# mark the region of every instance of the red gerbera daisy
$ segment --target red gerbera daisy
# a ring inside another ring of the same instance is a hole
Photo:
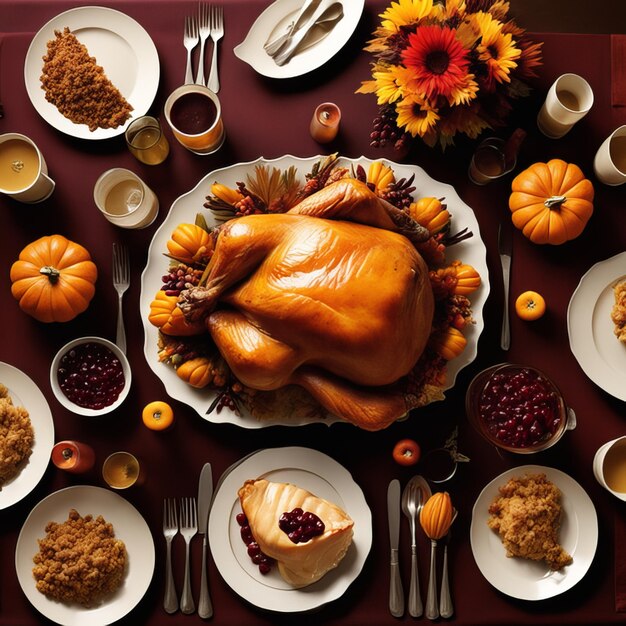
[[[442,28],[438,26],[422,26],[409,36],[408,46],[402,53],[402,58],[407,68],[412,68],[415,72],[415,79],[424,95],[428,98],[439,96],[449,97],[454,91],[465,88],[469,61],[467,51],[456,37],[456,30],[446,27]]]

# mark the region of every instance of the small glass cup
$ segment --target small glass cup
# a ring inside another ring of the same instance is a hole
[[[169,144],[162,130],[159,120],[151,116],[142,116],[132,121],[127,128],[125,132],[125,139],[130,152],[141,162],[148,165],[156,165],[162,163],[167,157],[169,153]]]
[[[421,461],[422,473],[426,479],[433,483],[442,483],[451,479],[455,474],[457,470],[457,459],[454,452],[447,448],[438,448],[429,451],[424,455]]]
[[[514,169],[516,162],[516,158],[512,158],[508,163],[505,149],[506,143],[503,139],[495,137],[490,137],[481,142],[472,156],[469,168],[468,174],[471,181],[478,185],[484,185],[505,175]]]
[[[549,138],[559,138],[567,134],[572,127],[590,111],[594,101],[594,97],[592,89],[587,81],[577,74],[568,73],[560,76],[549,89],[544,103],[537,117],[537,124],[540,131]]]
[[[156,219],[159,208],[158,199],[152,190],[132,171],[122,168],[114,168],[103,173],[98,179],[94,188],[94,201],[106,219],[113,224],[127,229],[139,229],[147,227]]]
[[[54,465],[58,468],[68,472],[77,474],[87,472],[92,469],[95,463],[95,454],[93,448],[84,443],[76,441],[65,440],[57,443],[52,449],[51,458]]]
[[[188,84],[175,89],[168,98],[165,104],[164,111],[165,117],[177,141],[187,149],[196,154],[207,155],[214,153],[221,147],[225,139],[225,130],[221,113],[221,104],[215,93],[202,85]]]
[[[333,140],[337,135],[341,118],[341,112],[339,108],[335,103],[327,102],[317,106],[312,117],[310,124],[310,133],[313,139],[319,143],[327,143]]]
[[[120,490],[128,488],[136,484],[141,484],[143,478],[139,461],[133,454],[124,451],[120,451],[114,453],[107,457],[102,466],[102,474],[103,478],[109,487]]]
[[[626,181],[626,124],[618,128],[605,139],[596,153],[594,160],[594,172],[596,176],[602,183],[613,186],[624,184]]]

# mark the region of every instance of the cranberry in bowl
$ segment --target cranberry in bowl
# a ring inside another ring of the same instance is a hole
[[[567,430],[572,430],[577,425],[574,411],[566,406],[560,390],[546,374],[531,366],[503,363],[483,370],[471,381],[466,394],[466,411],[471,424],[487,441],[504,450],[519,454],[529,454],[544,450],[555,444]]]
[[[128,394],[131,384],[131,372],[129,363],[125,355],[114,343],[100,337],[84,337],[69,342],[59,350],[52,362],[50,373],[51,387],[58,401],[66,408],[75,413],[86,416],[98,416],[111,412],[121,405]]]

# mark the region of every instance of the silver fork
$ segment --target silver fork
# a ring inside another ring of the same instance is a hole
[[[176,503],[175,499],[168,498],[164,500],[163,521],[163,532],[166,542],[166,580],[164,598],[164,608],[167,613],[173,613],[177,611],[178,607],[178,601],[172,572],[171,549],[172,540],[178,532],[178,520]]]
[[[217,54],[218,48],[217,44],[218,40],[222,38],[224,34],[223,7],[211,5],[211,39],[213,42],[213,50],[210,73],[207,85],[208,88],[216,94],[220,88],[217,63]]]
[[[195,609],[195,604],[191,593],[190,576],[190,542],[197,532],[197,510],[195,497],[181,498],[181,520],[180,531],[184,538],[186,543],[185,569],[184,582],[180,606],[183,613],[188,614],[193,613]]]
[[[192,60],[191,55],[192,51],[198,43],[199,38],[198,35],[198,26],[196,18],[193,16],[185,16],[184,45],[187,51],[187,60],[185,78],[185,84],[193,84]]]
[[[197,84],[205,85],[204,69],[204,54],[205,44],[211,33],[211,29],[209,9],[208,5],[203,2],[199,2],[199,17],[198,21],[199,25],[200,45],[200,50],[196,83]]]
[[[117,318],[116,341],[117,346],[126,354],[126,339],[123,315],[122,301],[124,292],[129,288],[130,280],[130,269],[128,251],[127,247],[121,244],[113,243],[113,284],[118,296],[118,313]]]

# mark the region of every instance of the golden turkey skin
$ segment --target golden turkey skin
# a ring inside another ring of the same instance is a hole
[[[251,215],[229,221],[220,229],[205,286],[185,293],[181,307],[189,320],[203,316],[210,334],[236,377],[246,386],[260,390],[271,390],[292,384],[303,386],[330,412],[371,431],[386,426],[409,411],[409,402],[392,386],[412,369],[425,348],[431,330],[434,302],[427,266],[408,237],[423,236],[417,225],[357,181],[352,179],[336,183],[309,197],[286,214]]]

